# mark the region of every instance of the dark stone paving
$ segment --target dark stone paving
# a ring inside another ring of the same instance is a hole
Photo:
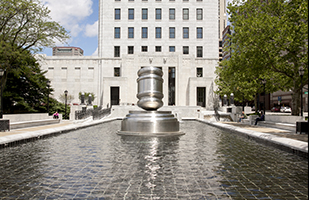
[[[289,199],[308,199],[308,160],[273,148],[260,145],[254,142],[208,125],[197,122],[189,122],[181,123],[181,129],[187,135],[171,138],[139,137],[118,136],[115,131],[120,129],[120,120],[92,127],[75,131],[54,137],[0,150],[0,199],[170,199]]]

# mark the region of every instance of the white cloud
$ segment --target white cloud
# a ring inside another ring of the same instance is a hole
[[[92,55],[93,56],[98,56],[98,47]]]
[[[50,16],[52,17],[52,20],[57,21],[69,31],[73,37],[76,37],[83,28],[81,24],[80,24],[82,20],[91,15],[93,11],[92,8],[92,4],[93,4],[92,0],[43,0],[42,3],[43,3],[47,6],[49,10],[51,10]]]
[[[95,23],[91,25],[89,24],[86,25],[85,31],[85,35],[88,37],[94,37],[98,35],[98,21],[95,22]]]

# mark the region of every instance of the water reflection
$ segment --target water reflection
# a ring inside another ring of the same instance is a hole
[[[25,144],[17,147],[1,149],[0,158],[0,197],[11,199],[152,199],[289,199],[308,199],[308,161],[280,151],[260,145],[216,128],[196,122],[189,122],[181,123],[181,130],[187,133],[183,136],[166,138],[126,136],[120,136],[115,133],[120,128],[120,121],[75,131],[55,137]]]

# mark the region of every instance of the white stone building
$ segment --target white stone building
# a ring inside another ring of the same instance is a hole
[[[43,69],[47,71],[47,77],[51,80],[51,84],[55,91],[53,97],[57,98],[66,90],[75,97],[71,103],[79,103],[78,92],[92,92],[97,95],[94,104],[104,106],[122,104],[136,104],[137,84],[137,72],[141,67],[148,66],[160,67],[163,71],[163,90],[164,96],[163,101],[165,106],[169,105],[184,106],[194,106],[198,105],[212,109],[214,72],[218,62],[219,41],[218,34],[218,0],[104,0],[100,0],[98,50],[98,57],[90,57],[86,56],[74,57],[47,56],[42,64]]]

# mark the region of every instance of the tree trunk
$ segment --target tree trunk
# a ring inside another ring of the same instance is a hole
[[[300,114],[300,100],[301,90],[299,86],[297,85],[297,81],[294,80],[294,87],[292,97],[292,107],[291,105],[292,113],[290,114],[297,116],[301,115]]]

